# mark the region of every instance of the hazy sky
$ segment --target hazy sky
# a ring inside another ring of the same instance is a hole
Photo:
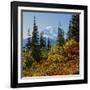
[[[38,27],[38,31],[41,32],[43,31],[45,33],[46,37],[56,38],[58,29],[58,27],[61,23],[61,28],[63,29],[65,33],[67,33],[69,25],[69,22],[71,18],[72,14],[68,13],[54,13],[40,12],[30,12],[26,11],[28,12],[24,11],[26,12],[23,11],[23,39],[27,38],[28,29],[30,29],[31,36],[32,34],[33,28],[34,16],[36,17],[36,23]]]

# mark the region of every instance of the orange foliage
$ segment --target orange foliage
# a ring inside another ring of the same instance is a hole
[[[56,46],[52,48],[51,49],[48,54],[48,58],[43,60],[43,58],[38,64],[37,62],[33,62],[31,67],[23,70],[23,75],[24,77],[39,76],[45,76],[60,75],[68,75],[79,74],[79,43],[74,40],[70,40],[66,42],[62,47]]]

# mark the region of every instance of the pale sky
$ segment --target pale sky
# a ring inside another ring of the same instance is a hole
[[[61,24],[61,28],[63,29],[65,33],[67,33],[69,25],[69,22],[71,19],[72,14],[68,13],[54,13],[40,12],[35,12],[23,11],[23,39],[27,38],[28,37],[27,34],[28,36],[27,32],[28,34],[28,29],[30,29],[31,36],[32,34],[33,28],[34,16],[36,17],[36,25],[37,23],[39,33],[43,31],[45,33],[46,37],[55,38],[56,38],[59,24]]]

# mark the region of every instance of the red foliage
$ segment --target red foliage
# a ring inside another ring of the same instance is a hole
[[[79,55],[79,43],[75,43],[71,45],[65,49],[65,53],[68,53],[72,55]]]

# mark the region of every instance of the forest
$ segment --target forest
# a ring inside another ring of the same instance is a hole
[[[70,75],[79,74],[79,14],[73,14],[71,19],[69,23],[69,26],[67,34],[67,38],[64,37],[64,33],[65,34],[61,26],[58,26],[57,30],[58,30],[57,40],[53,46],[51,45],[50,38],[47,39],[47,41],[46,43],[46,39],[43,35],[43,32],[39,34],[39,31],[37,25],[36,26],[35,15],[34,18],[33,28],[32,37],[30,38],[28,38],[28,40],[25,47],[26,47],[22,52],[22,76],[25,77],[41,76],[45,76],[62,75]]]

